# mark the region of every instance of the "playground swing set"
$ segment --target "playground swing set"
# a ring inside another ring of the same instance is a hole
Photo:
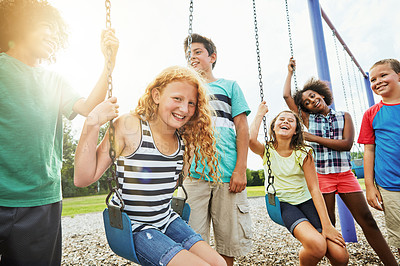
[[[109,123],[109,140],[111,145],[109,155],[112,160],[111,169],[111,177],[107,178],[108,186],[110,191],[106,199],[107,208],[103,211],[103,217],[106,235],[108,243],[113,252],[126,259],[134,262],[140,264],[136,255],[134,244],[130,218],[124,210],[125,205],[121,194],[118,189],[118,180],[116,175],[115,154],[114,146],[115,140],[115,132],[112,119]],[[363,71],[321,8],[320,8],[318,0],[308,0],[310,9],[315,14],[311,14],[311,21],[313,26],[315,46],[319,46],[322,38],[324,51],[322,53],[316,48],[316,53],[319,77],[323,80],[330,80],[327,64],[326,51],[322,30],[321,17],[324,18],[328,25],[332,30],[335,43],[336,51],[342,84],[347,108],[349,109],[338,53],[336,38],[340,41],[352,61],[354,78],[356,80],[356,75],[354,69],[354,65],[356,65],[364,77],[369,105],[373,105],[373,96],[369,89],[368,75]],[[267,211],[271,219],[276,223],[283,226],[279,200],[276,194],[276,190],[274,186],[274,177],[272,174],[267,132],[267,120],[265,115],[263,118],[264,134],[266,146],[267,165],[268,169],[267,185],[265,198]],[[185,188],[183,186],[183,175],[180,173],[177,186],[183,190],[185,197],[173,197],[171,207],[188,223],[190,214],[190,206],[186,203],[187,195]],[[261,66],[256,6],[255,0],[253,0],[253,9],[255,38],[258,68],[259,88],[261,101],[263,101],[264,95]],[[189,61],[191,57],[193,10],[193,0],[190,0],[189,13],[188,48],[187,60]],[[355,230],[347,228],[352,225],[343,225],[341,222],[342,226],[342,232],[346,242],[356,242]],[[107,66],[108,70],[108,98],[112,97],[112,92],[113,88],[111,70],[111,48],[108,48],[108,62]],[[288,4],[288,0],[285,0],[287,23],[291,57],[294,56]],[[363,160],[357,158],[352,161],[352,165],[358,178],[363,178]],[[110,0],[105,0],[106,14],[106,28],[111,28],[111,4]],[[110,203],[110,199],[113,194],[119,199],[119,206]],[[341,206],[338,199],[339,214],[342,222],[343,212],[339,208],[346,208],[344,204]],[[295,90],[298,90],[296,74],[296,70],[293,72]],[[344,230],[348,230],[352,231],[350,237],[345,234]],[[349,79],[349,73],[346,61],[347,74]],[[354,115],[355,115],[353,98],[352,97]],[[348,214],[352,220],[350,212],[347,209]],[[321,68],[321,64],[326,66]],[[358,84],[356,81],[357,88],[358,93]]]

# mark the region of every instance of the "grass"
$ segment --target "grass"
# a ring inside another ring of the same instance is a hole
[[[103,194],[104,195],[89,196],[81,197],[67,198],[63,200],[63,207],[62,216],[72,216],[79,214],[89,213],[94,212],[102,212],[105,208],[105,199],[107,195]],[[247,193],[248,197],[257,197],[265,195],[265,190],[264,186],[252,186],[247,188]],[[364,179],[358,179],[362,189],[365,190],[365,186]]]
[[[77,214],[80,214],[94,212],[99,212],[104,210],[106,206],[105,204],[106,194],[101,194],[103,195],[88,196],[80,197],[76,197],[63,199],[63,207],[62,216],[73,216]]]

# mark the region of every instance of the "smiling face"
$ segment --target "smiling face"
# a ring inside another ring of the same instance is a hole
[[[191,58],[190,62],[192,67],[197,71],[201,71],[206,72],[212,71],[212,65],[216,60],[216,54],[214,53],[210,55],[209,54],[207,50],[202,43],[192,43],[191,48]]]
[[[303,92],[302,97],[302,104],[309,112],[314,113],[324,113],[329,112],[329,108],[326,103],[324,99],[324,96],[312,90],[307,90]]]
[[[392,95],[399,94],[400,86],[400,73],[396,73],[387,62],[386,64],[378,65],[371,69],[370,74],[371,89],[378,95],[385,99],[386,98],[390,98]]]
[[[186,124],[191,118],[194,114],[196,110],[198,93],[196,87],[192,84],[186,81],[173,81],[160,91],[156,88],[153,89],[152,94],[153,99],[156,104],[158,104],[157,117],[159,121],[169,129],[175,130],[180,128]]]
[[[16,42],[16,44],[26,50],[32,58],[39,60],[51,58],[49,57],[54,54],[54,53],[57,48],[56,36],[52,26],[49,22],[42,21],[37,24],[27,35]]]
[[[275,132],[275,136],[278,138],[282,138],[283,137],[287,138],[291,138],[296,134],[297,124],[296,118],[292,113],[288,112],[281,112],[277,117],[274,123],[273,130]]]

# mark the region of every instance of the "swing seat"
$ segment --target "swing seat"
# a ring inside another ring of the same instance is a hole
[[[351,162],[352,168],[355,172],[356,177],[359,179],[365,178],[364,177],[363,160],[364,159],[353,159]]]
[[[113,252],[119,256],[138,264],[140,264],[136,255],[133,238],[131,223],[129,216],[125,212],[121,212],[121,220],[117,220],[117,225],[112,224],[110,217],[110,213],[107,207],[103,212],[103,219],[107,240],[109,245]],[[182,219],[187,223],[188,223],[191,211],[191,209],[188,203],[184,203],[183,210],[180,214]],[[114,208],[114,206],[110,206],[108,207]]]
[[[173,197],[171,202],[171,206],[174,211],[179,215],[181,216],[182,220],[184,220],[187,224],[188,222],[190,217],[191,209],[188,203],[184,202],[186,201],[186,199],[179,197]]]
[[[103,218],[107,240],[110,247],[115,254],[133,262],[140,264],[136,255],[134,244],[131,224],[131,220],[125,212],[122,212],[121,215],[122,220],[121,220],[119,225],[122,229],[115,227],[111,226],[109,209],[107,207],[103,212]]]
[[[182,212],[181,217],[187,224],[189,221],[191,210],[191,209],[188,203],[185,203],[185,205]]]
[[[265,196],[267,211],[271,219],[276,223],[280,225],[284,226],[283,220],[282,219],[280,206],[280,202],[278,198],[275,194],[267,193]]]

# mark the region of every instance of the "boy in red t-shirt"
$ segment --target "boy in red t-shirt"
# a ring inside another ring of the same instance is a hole
[[[375,209],[384,211],[389,240],[389,243],[397,248],[400,254],[400,162],[400,140],[399,136],[400,130],[400,121],[398,118],[400,115],[400,62],[395,59],[385,59],[377,62],[370,68],[370,79],[372,91],[382,97],[382,101],[374,105],[366,111],[363,117],[358,143],[365,144],[364,155],[364,168],[367,202]]]

